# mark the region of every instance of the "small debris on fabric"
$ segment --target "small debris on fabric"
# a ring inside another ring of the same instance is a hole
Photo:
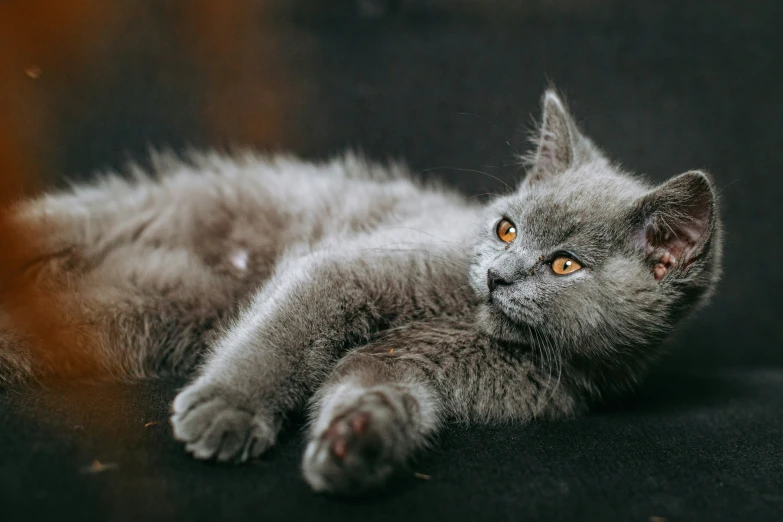
[[[414,475],[414,477],[422,480],[430,480],[433,478],[429,475],[416,472],[412,475]]]
[[[97,474],[106,471],[113,470],[118,468],[118,464],[114,463],[102,463],[97,460],[93,460],[90,466],[84,467],[81,471],[85,473]]]
[[[36,66],[30,66],[23,69],[26,76],[34,80],[40,79],[42,71],[40,67]]]
[[[147,422],[144,426],[144,428],[147,428],[158,424],[158,422],[156,421],[149,421],[151,422]]]

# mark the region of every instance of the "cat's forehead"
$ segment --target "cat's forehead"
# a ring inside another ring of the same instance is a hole
[[[645,187],[635,181],[611,172],[602,171],[598,172],[581,169],[568,172],[547,181],[531,184],[523,183],[518,192],[507,201],[509,218],[514,219],[518,227],[530,237],[538,238],[541,242],[556,243],[568,237],[598,233],[603,234],[607,228],[619,226],[618,222],[624,218],[634,203],[645,191]]]

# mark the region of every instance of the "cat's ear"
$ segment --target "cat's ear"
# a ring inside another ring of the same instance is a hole
[[[544,93],[542,104],[542,120],[535,139],[536,151],[531,159],[532,168],[529,172],[530,181],[535,181],[564,171],[573,165],[577,160],[582,159],[590,146],[586,139],[580,133],[574,121],[560,97],[552,88]]]
[[[704,254],[716,228],[716,196],[712,181],[708,175],[700,171],[691,171],[675,177],[647,194],[638,202],[635,211],[635,239],[654,260],[654,275],[659,281],[670,270],[687,268]]]

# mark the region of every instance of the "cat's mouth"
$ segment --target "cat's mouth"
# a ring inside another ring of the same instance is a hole
[[[500,315],[505,319],[515,324],[527,322],[524,319],[524,314],[522,309],[521,311],[518,303],[514,303],[505,293],[504,289],[497,289],[494,291],[489,293],[487,299],[487,303],[489,307]]]
[[[496,289],[487,296],[486,304],[489,309],[498,320],[508,323],[508,326],[516,328],[533,327],[540,324],[541,312],[540,306],[533,298],[521,296],[510,287],[505,287]]]

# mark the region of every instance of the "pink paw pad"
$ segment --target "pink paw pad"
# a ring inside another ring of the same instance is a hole
[[[357,413],[347,418],[343,417],[333,422],[327,430],[321,435],[325,439],[331,439],[330,450],[333,456],[343,461],[348,453],[348,446],[351,439],[357,436],[363,435],[366,431],[369,420],[369,413]]]

